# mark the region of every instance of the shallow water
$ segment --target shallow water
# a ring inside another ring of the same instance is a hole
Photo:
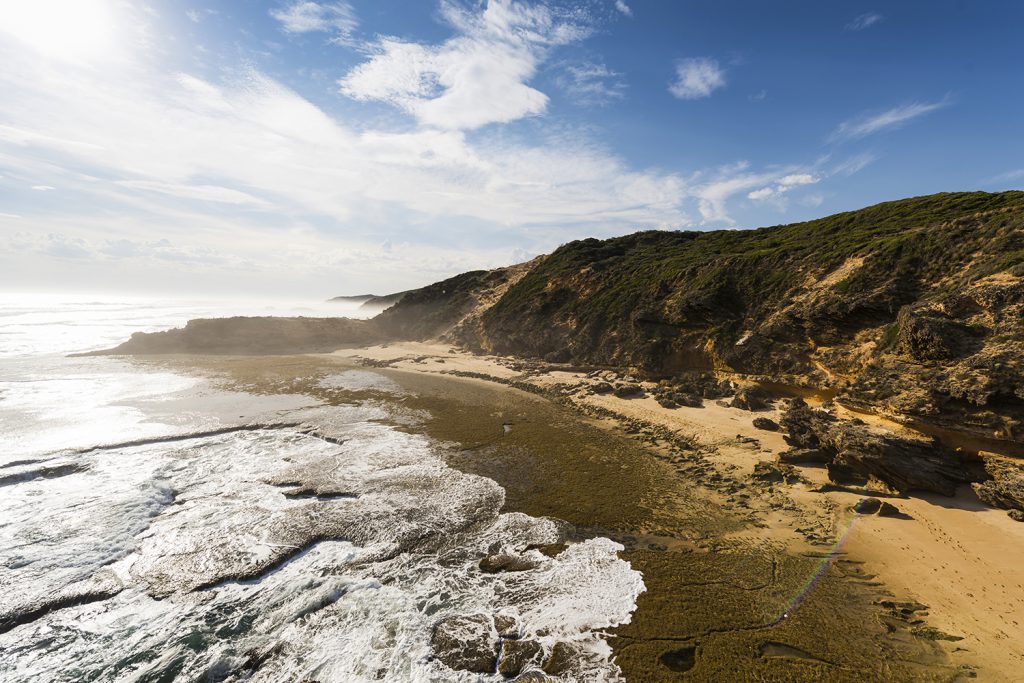
[[[199,376],[113,358],[66,358],[61,354],[119,342],[143,319],[150,329],[178,324],[155,307],[121,307],[117,320],[89,325],[88,303],[70,319],[66,310],[3,309],[0,326],[8,340],[0,370],[0,594],[0,679],[24,681],[290,680],[363,681],[501,680],[500,675],[457,674],[430,655],[432,624],[448,614],[484,613],[516,616],[521,636],[537,638],[548,650],[558,641],[576,642],[584,652],[567,679],[612,680],[619,676],[601,630],[628,621],[643,586],[641,576],[617,556],[618,543],[594,537],[551,558],[526,546],[564,540],[564,523],[502,511],[505,491],[491,479],[451,469],[429,437],[398,430],[387,396],[398,388],[385,376],[368,371],[343,371],[323,379],[325,388],[376,393],[377,401],[331,406],[303,394],[259,396],[216,388]],[[479,559],[495,551],[519,554],[537,566],[530,572],[481,573]]]

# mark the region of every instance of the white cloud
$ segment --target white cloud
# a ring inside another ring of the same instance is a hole
[[[563,75],[558,78],[559,85],[576,103],[589,106],[600,106],[614,100],[619,100],[625,97],[626,84],[621,73],[609,69],[606,65],[587,62],[567,65]]]
[[[341,37],[348,37],[359,26],[354,10],[348,2],[319,3],[308,0],[296,0],[282,9],[270,10],[270,16],[282,23],[282,28],[286,33],[298,34],[310,32],[335,32]]]
[[[55,190],[56,188],[52,186],[39,184],[41,185],[34,185],[30,188],[35,191],[41,191],[43,192]]]
[[[810,174],[804,173],[799,173],[797,174],[792,174],[782,177],[778,183],[780,187],[789,188],[804,185],[817,183],[819,179]]]
[[[690,192],[697,200],[700,213],[705,222],[718,222],[732,225],[733,221],[727,209],[727,202],[734,195],[752,190],[775,180],[786,173],[782,172],[772,172],[752,173],[747,162],[738,163],[724,166],[710,173],[711,177],[705,181],[704,176],[709,174],[700,174],[694,179],[695,183]]]
[[[439,45],[427,45],[383,37],[373,48],[374,55],[339,80],[340,92],[356,100],[385,102],[409,112],[423,125],[450,130],[474,129],[492,123],[501,123],[545,113],[549,97],[526,84],[532,79],[551,48],[581,40],[591,31],[575,14],[564,20],[543,5],[532,6],[510,0],[491,0],[481,13],[447,3],[442,5],[444,17],[457,32],[456,36]]]
[[[759,200],[766,199],[773,196],[775,194],[775,190],[770,187],[765,187],[760,189],[752,191],[747,195],[749,199],[755,200]]]
[[[756,201],[777,198],[794,188],[800,186],[818,183],[821,179],[809,173],[796,173],[783,176],[777,180],[773,186],[766,186],[748,193],[747,197],[752,200]]]
[[[948,106],[949,101],[945,99],[937,102],[918,102],[901,105],[877,114],[864,116],[841,123],[829,138],[831,142],[864,137],[882,131],[900,126],[912,120]]]
[[[186,15],[191,22],[196,23],[200,23],[201,19],[201,14],[196,10],[187,10]]]
[[[699,99],[708,97],[716,90],[726,86],[725,72],[721,68],[716,60],[709,58],[691,58],[678,61],[676,65],[676,80],[668,86],[670,93],[677,98],[686,100]]]
[[[615,0],[615,7],[617,11],[624,15],[628,17],[633,17],[633,11],[631,7],[623,0]]]
[[[860,31],[868,28],[880,22],[884,19],[883,15],[875,12],[867,12],[856,17],[845,26],[846,30],[853,31]]]

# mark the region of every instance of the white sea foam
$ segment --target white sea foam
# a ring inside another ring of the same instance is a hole
[[[87,674],[101,680],[134,680],[179,665],[183,681],[216,672],[231,680],[248,676],[253,653],[266,653],[251,680],[394,681],[489,680],[454,672],[430,656],[431,626],[444,614],[498,613],[518,615],[523,633],[550,647],[558,640],[574,640],[592,654],[574,675],[577,680],[611,679],[617,675],[599,630],[628,620],[643,585],[639,575],[615,555],[621,546],[601,538],[574,545],[553,559],[524,547],[559,541],[561,524],[516,513],[499,514],[504,494],[494,482],[447,468],[425,439],[367,421],[332,426],[332,435],[346,440],[340,445],[291,430],[266,430],[92,453],[88,472],[17,485],[19,517],[7,517],[4,528],[36,541],[19,549],[20,570],[6,573],[5,591],[24,586],[55,591],[123,557],[114,568],[128,588],[109,600],[58,610],[0,636],[0,674],[31,680],[73,680]],[[317,483],[324,461],[334,473],[328,487],[343,481],[357,497],[325,500],[286,498],[288,489],[268,482],[282,475],[298,482]],[[477,569],[479,559],[498,548],[524,554],[538,564],[533,571],[487,574]],[[52,523],[31,524],[45,510]],[[325,534],[336,534],[339,540],[319,540]]]

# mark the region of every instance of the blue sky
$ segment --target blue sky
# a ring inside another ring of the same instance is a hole
[[[466,270],[519,262],[574,238],[617,235],[644,228],[693,229],[758,227],[807,219],[895,198],[948,190],[1013,189],[1024,187],[1024,136],[1020,128],[1024,89],[1024,3],[947,0],[887,2],[578,0],[571,2],[390,0],[234,2],[214,1],[33,0],[0,5],[0,289],[323,296],[347,292],[401,290]]]

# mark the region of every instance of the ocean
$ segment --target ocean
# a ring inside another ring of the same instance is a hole
[[[501,674],[454,671],[437,658],[431,639],[437,622],[463,614],[513,622],[518,640],[535,640],[548,653],[558,642],[571,644],[580,655],[561,680],[598,681],[620,678],[602,631],[629,620],[643,586],[642,577],[617,555],[622,546],[602,537],[574,544],[553,558],[527,547],[563,541],[564,523],[503,510],[505,492],[495,481],[449,468],[439,445],[412,430],[395,429],[402,388],[378,371],[342,368],[320,379],[322,386],[373,392],[374,399],[331,405],[301,393],[255,394],[222,388],[203,375],[164,365],[113,357],[74,357],[70,354],[115,346],[134,332],[170,329],[191,318],[233,315],[353,315],[355,306],[331,303],[279,304],[55,296],[0,296],[0,642],[0,681],[500,681]],[[480,559],[497,552],[527,558],[531,571],[487,573],[479,570]]]

